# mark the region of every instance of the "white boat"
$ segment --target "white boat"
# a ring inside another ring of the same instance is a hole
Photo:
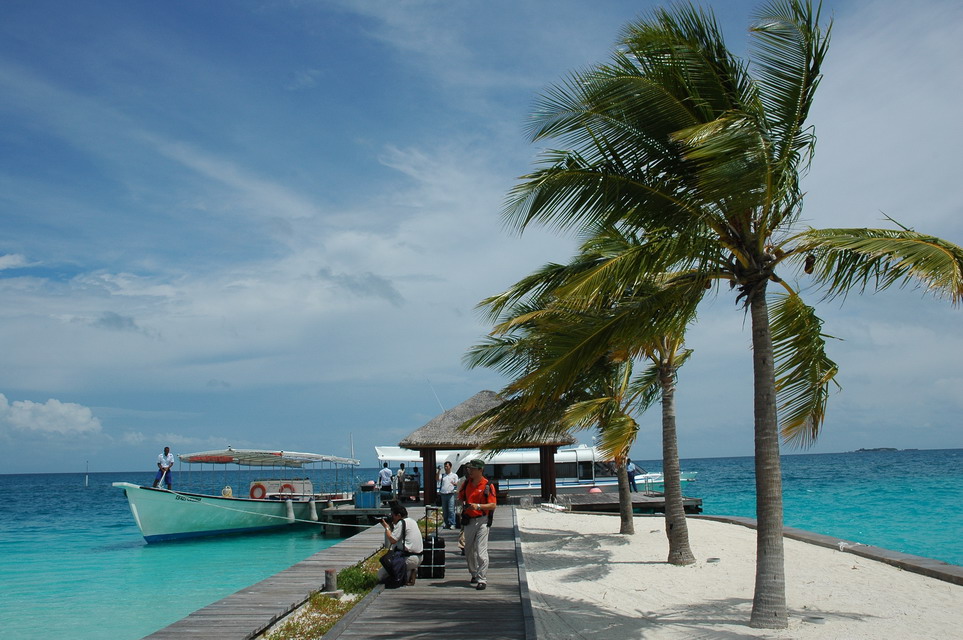
[[[247,482],[246,495],[234,496],[232,486],[224,486],[220,495],[142,486],[127,482],[116,482],[112,485],[124,490],[134,519],[146,541],[150,543],[169,540],[262,530],[318,521],[317,511],[330,503],[351,501],[350,492],[317,492],[310,477],[256,477],[247,481],[251,468],[273,469],[275,473],[287,469],[307,472],[329,464],[329,468],[341,469],[359,466],[360,460],[320,454],[283,451],[255,450],[228,449],[178,455],[182,464],[212,465],[216,468],[227,468],[233,465],[245,471],[237,476]],[[193,473],[182,468],[174,474],[174,480],[178,485]],[[350,478],[343,486],[350,486],[355,478]]]
[[[436,454],[436,465],[442,465],[448,460],[455,471],[469,460],[479,458],[486,460],[485,476],[498,483],[499,490],[507,490],[510,495],[538,495],[541,491],[539,468],[539,451],[535,449],[512,449],[495,453],[477,450],[439,450]],[[604,492],[617,490],[618,482],[614,463],[602,455],[598,449],[583,444],[575,447],[561,448],[555,453],[556,475],[556,489],[558,493],[572,493],[597,488]],[[424,464],[419,452],[395,446],[375,446],[380,466],[384,462],[391,464],[400,462]],[[640,469],[635,476],[637,487],[640,491],[662,492],[664,480],[662,472],[649,472]],[[698,472],[682,472],[681,479],[683,483],[694,481]]]

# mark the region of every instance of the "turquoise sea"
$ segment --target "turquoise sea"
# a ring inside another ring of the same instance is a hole
[[[122,491],[111,486],[112,481],[150,482],[150,473],[90,473],[87,488],[82,474],[0,475],[0,617],[3,639],[136,640],[208,604],[286,568],[337,541],[308,526],[289,531],[147,545],[134,524]],[[963,449],[799,455],[783,456],[785,525],[963,565]],[[699,472],[697,481],[687,485],[686,494],[703,498],[705,514],[754,516],[753,465],[751,457],[683,459],[682,469]],[[661,461],[635,461],[650,471],[661,469]],[[373,479],[376,469],[354,471],[360,478]],[[212,477],[209,484],[219,490],[222,478]]]

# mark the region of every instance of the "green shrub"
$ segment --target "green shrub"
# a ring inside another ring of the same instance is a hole
[[[377,585],[377,570],[380,566],[379,558],[386,552],[382,550],[365,560],[353,566],[342,569],[337,576],[338,588],[357,597],[351,600],[341,600],[324,595],[319,592],[314,593],[300,611],[297,617],[292,616],[281,624],[267,636],[267,640],[307,640],[319,638],[328,631],[356,604]]]
[[[361,566],[357,565],[340,570],[338,574],[337,579],[338,588],[347,593],[358,594],[364,594],[372,590],[377,583],[377,578],[376,574]]]

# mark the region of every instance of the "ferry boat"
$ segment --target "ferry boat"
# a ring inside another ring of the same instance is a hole
[[[452,469],[457,472],[461,466],[471,459],[480,458],[486,460],[485,476],[498,484],[500,491],[507,491],[509,495],[539,495],[541,491],[539,468],[539,453],[537,449],[511,449],[495,453],[478,450],[439,450],[436,455],[436,464],[440,466],[447,461],[452,463]],[[602,455],[598,448],[582,444],[575,447],[561,448],[555,453],[556,475],[556,490],[560,493],[584,492],[594,487],[606,492],[619,490],[614,463]],[[402,462],[420,466],[423,462],[419,452],[395,446],[375,446],[380,466],[387,461],[390,466]],[[662,492],[665,486],[662,472],[649,472],[639,468],[635,477],[638,490],[648,492]],[[697,472],[682,472],[681,479],[684,484],[696,480]]]
[[[238,477],[247,482],[245,495],[235,496],[231,485],[224,486],[219,495],[139,485],[127,482],[114,482],[113,486],[124,490],[135,522],[148,543],[188,538],[264,530],[318,521],[318,509],[333,503],[349,502],[352,498],[351,492],[318,492],[306,472],[320,468],[348,469],[360,465],[360,460],[320,454],[284,451],[228,449],[178,455],[180,463],[210,465],[214,468],[227,469],[232,465],[246,472]],[[173,477],[177,486],[192,473],[181,468]],[[245,476],[251,476],[250,469],[269,470],[270,474],[258,474],[248,481]],[[343,486],[351,486],[351,477]],[[293,477],[294,472],[307,477]]]

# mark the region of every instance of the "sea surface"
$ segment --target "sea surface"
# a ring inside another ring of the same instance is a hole
[[[81,474],[0,475],[0,629],[2,639],[136,640],[186,616],[193,611],[274,574],[337,542],[310,525],[283,531],[147,545],[135,525],[122,491],[110,485],[115,481],[149,484],[153,473],[93,473]],[[963,565],[963,449],[798,455],[783,456],[785,525]],[[705,514],[755,516],[752,457],[683,459],[683,471],[698,471],[698,480],[685,486],[685,494],[703,499]],[[236,495],[247,483],[204,472],[190,479],[218,493],[222,484],[232,484]],[[377,469],[355,470],[349,483],[376,478]],[[649,471],[661,470],[661,461],[635,461]],[[188,478],[175,476],[176,489]]]

